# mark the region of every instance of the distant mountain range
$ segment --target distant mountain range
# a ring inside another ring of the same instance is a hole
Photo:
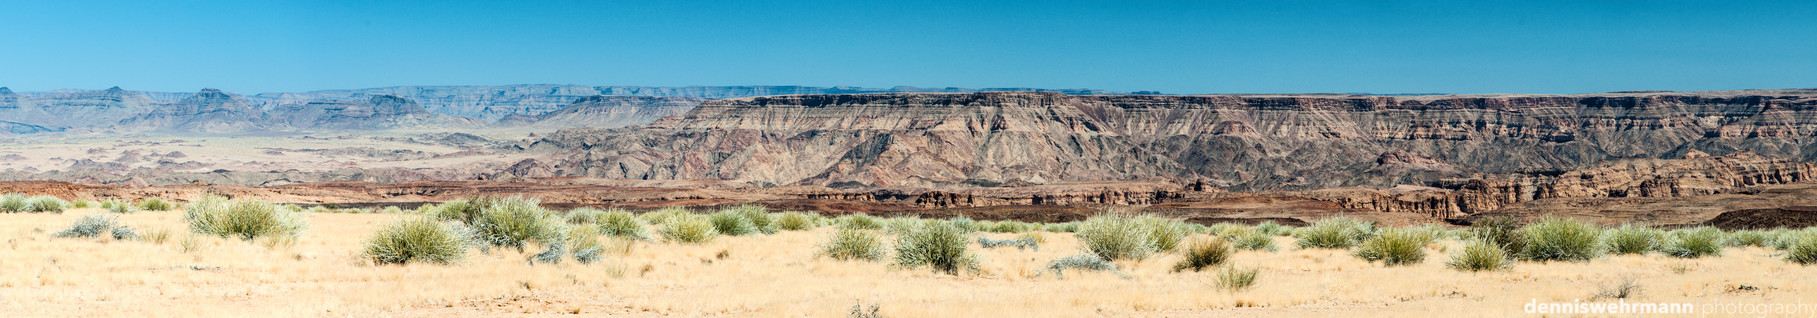
[[[1085,89],[989,88],[984,89],[899,87],[885,88],[783,86],[710,86],[664,87],[557,85],[504,85],[500,86],[413,86],[248,95],[211,89],[190,93],[131,91],[116,87],[103,90],[64,89],[40,92],[16,92],[0,86],[0,134],[21,134],[65,131],[148,131],[224,133],[258,131],[292,131],[326,129],[380,129],[497,126],[597,127],[610,128],[649,123],[661,117],[681,114],[704,100],[773,95],[895,93],[965,93],[995,91],[1023,91],[1086,95],[1114,95],[1127,93]]]

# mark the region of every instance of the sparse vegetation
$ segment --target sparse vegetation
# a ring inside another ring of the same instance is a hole
[[[1318,248],[1341,249],[1349,248],[1361,242],[1371,236],[1375,230],[1373,225],[1367,222],[1347,217],[1335,217],[1321,220],[1311,225],[1297,230],[1294,234],[1299,248]]]
[[[849,214],[835,219],[835,223],[840,227],[845,228],[872,230],[882,229],[883,225],[879,219],[865,214]]]
[[[28,206],[27,197],[22,194],[16,193],[8,193],[0,197],[0,212],[13,213],[28,212]]]
[[[1526,250],[1526,239],[1521,236],[1520,225],[1514,218],[1507,216],[1498,216],[1478,220],[1472,224],[1468,234],[1471,238],[1483,241],[1494,245],[1510,255],[1516,255]]]
[[[596,216],[593,224],[597,226],[599,234],[610,236],[642,240],[650,238],[647,232],[647,225],[641,220],[634,215],[627,211],[618,209],[613,209]]]
[[[759,205],[741,205],[727,209],[731,212],[746,219],[747,223],[750,223],[752,233],[773,234],[777,231],[777,226],[775,216],[767,212],[767,208]],[[728,234],[731,235],[742,235],[740,234]]]
[[[477,201],[479,213],[465,224],[472,228],[474,237],[485,244],[480,247],[498,247],[511,248],[521,251],[531,242],[542,244],[546,248],[558,248],[568,240],[566,236],[568,229],[563,218],[559,213],[542,208],[538,199],[517,196]]]
[[[101,208],[114,213],[131,213],[137,211],[137,207],[125,201],[114,199],[110,199],[102,202],[100,205]]]
[[[1260,234],[1271,236],[1280,236],[1289,235],[1292,230],[1292,228],[1282,225],[1273,221],[1263,221],[1252,228]]]
[[[1519,255],[1525,259],[1540,261],[1587,261],[1602,256],[1605,252],[1599,239],[1602,230],[1595,225],[1566,218],[1549,217],[1520,228],[1520,234],[1524,241],[1524,251]]]
[[[1229,291],[1239,291],[1247,289],[1253,286],[1256,282],[1259,276],[1259,268],[1251,267],[1224,266],[1218,271],[1217,280],[1217,285],[1222,289]]]
[[[1722,252],[1724,233],[1719,229],[1707,226],[1688,229],[1681,229],[1670,232],[1666,236],[1666,243],[1659,249],[1663,254],[1681,258],[1698,258],[1708,256],[1720,256]]]
[[[1204,236],[1199,236],[1187,241],[1182,247],[1181,254],[1182,260],[1173,267],[1173,271],[1178,272],[1190,270],[1196,272],[1208,267],[1217,266],[1226,262],[1234,252],[1229,241],[1219,238]]]
[[[1730,233],[1723,242],[1725,246],[1746,247],[1750,246],[1757,247],[1766,247],[1771,245],[1769,232],[1758,230],[1745,230]]]
[[[1026,237],[1014,239],[999,240],[995,240],[983,237],[978,237],[977,241],[981,248],[1015,247],[1021,250],[1032,249],[1039,252],[1039,244],[1033,237]]]
[[[872,261],[881,260],[885,254],[883,245],[879,235],[875,230],[866,230],[850,228],[836,228],[830,236],[820,245],[821,255],[839,260],[861,260]]]
[[[274,204],[253,198],[231,200],[217,196],[210,196],[192,203],[185,208],[185,218],[191,231],[196,233],[248,240],[264,237],[295,238],[307,224],[296,212],[289,209],[283,209]]]
[[[148,211],[170,211],[175,207],[169,202],[160,198],[150,198],[142,201],[138,204],[138,208]]]
[[[1135,219],[1139,222],[1152,233],[1149,237],[1156,251],[1173,251],[1186,236],[1191,231],[1186,223],[1175,220],[1165,219],[1151,215],[1143,215]]]
[[[118,226],[114,216],[103,214],[88,214],[79,219],[67,229],[58,232],[54,234],[55,237],[66,238],[94,238],[99,236],[104,233],[109,233]]]
[[[781,230],[790,231],[799,231],[812,229],[816,226],[814,218],[806,213],[797,211],[791,211],[783,213],[776,217],[777,228]]]
[[[440,222],[435,219],[424,217],[407,217],[395,220],[385,225],[366,241],[362,256],[379,264],[405,264],[415,262],[438,264],[449,264],[457,262],[465,257],[472,241],[465,229],[456,225]]]
[[[66,208],[67,202],[59,198],[52,196],[35,196],[27,199],[27,212],[46,213],[62,213]]]
[[[1140,260],[1157,251],[1153,236],[1155,231],[1144,224],[1138,219],[1125,216],[1111,214],[1093,217],[1080,224],[1075,235],[1087,250],[1106,260]]]
[[[1391,228],[1380,231],[1379,235],[1373,236],[1363,241],[1353,253],[1357,257],[1370,261],[1380,261],[1386,266],[1393,266],[1417,264],[1423,261],[1425,257],[1424,247],[1436,239],[1433,232],[1414,228]]]
[[[935,271],[956,275],[960,270],[977,270],[978,257],[969,251],[968,237],[971,231],[959,228],[950,222],[927,222],[920,226],[899,236],[895,248],[897,265],[910,268],[928,267]]]
[[[1500,245],[1481,239],[1473,239],[1466,242],[1462,250],[1452,254],[1450,261],[1445,264],[1449,267],[1461,271],[1477,272],[1484,271],[1495,271],[1508,269],[1512,262],[1508,254]]]
[[[1050,262],[1046,268],[1060,278],[1064,278],[1064,270],[1068,269],[1096,271],[1108,271],[1113,272],[1121,276],[1126,276],[1113,264],[1093,253],[1084,253],[1060,258]]]
[[[1643,254],[1657,249],[1663,244],[1664,232],[1656,229],[1630,224],[1626,224],[1619,228],[1606,231],[1603,236],[1603,240],[1610,253],[1619,254]]]
[[[658,230],[659,234],[667,241],[680,243],[697,244],[711,241],[719,235],[713,223],[707,216],[690,213],[686,214],[679,214],[667,217]]]
[[[1785,244],[1785,258],[1791,262],[1803,265],[1812,265],[1817,264],[1817,231],[1806,230],[1785,234],[1781,239]]]
[[[728,209],[720,211],[711,215],[710,220],[716,231],[722,234],[732,236],[740,236],[758,233],[758,231],[749,218],[737,211]]]
[[[667,207],[651,212],[645,213],[639,216],[640,219],[649,224],[658,225],[665,224],[670,220],[675,217],[695,214],[685,208],[679,207]]]

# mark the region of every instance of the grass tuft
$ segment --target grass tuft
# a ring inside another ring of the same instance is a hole
[[[1509,268],[1512,262],[1507,252],[1502,249],[1500,245],[1480,239],[1474,239],[1466,242],[1464,247],[1461,251],[1452,254],[1450,261],[1445,264],[1449,267],[1461,271],[1475,272],[1504,270]]]
[[[1352,218],[1344,217],[1334,217],[1321,220],[1311,225],[1297,230],[1294,234],[1298,247],[1303,248],[1345,249],[1356,245],[1375,233],[1374,226],[1367,222]]]
[[[560,213],[542,208],[538,199],[512,196],[504,198],[476,201],[479,212],[470,222],[465,222],[473,229],[475,238],[487,245],[481,247],[500,247],[511,248],[521,251],[531,242],[540,243],[546,246],[560,245],[568,239],[567,234],[568,228]]]
[[[138,208],[148,211],[170,211],[175,207],[169,202],[160,198],[150,198],[142,201],[138,204]]]
[[[1817,231],[1808,230],[1785,233],[1781,239],[1786,242],[1786,258],[1788,261],[1802,265],[1812,265],[1817,264]]]
[[[800,231],[813,229],[817,225],[813,217],[803,212],[793,211],[783,213],[776,217],[777,228],[781,230],[790,231]]]
[[[978,257],[969,251],[969,243],[967,239],[971,233],[970,229],[962,229],[950,222],[929,222],[900,235],[895,246],[897,265],[910,268],[927,267],[935,271],[950,274],[956,274],[963,269],[975,271],[978,269]]]
[[[1234,251],[1229,241],[1220,238],[1200,236],[1188,241],[1182,247],[1181,251],[1182,260],[1173,267],[1173,271],[1178,272],[1190,270],[1196,272],[1208,267],[1221,265],[1231,257]]]
[[[1120,276],[1127,277],[1113,264],[1095,254],[1089,253],[1084,253],[1060,258],[1050,262],[1046,268],[1055,273],[1056,277],[1064,279],[1064,270],[1069,269],[1088,271],[1109,271],[1115,273]]]
[[[1722,252],[1722,241],[1725,235],[1720,229],[1705,226],[1696,228],[1675,230],[1667,234],[1666,242],[1660,249],[1661,253],[1675,257],[1684,258],[1698,258],[1708,256],[1720,256]]]
[[[1257,280],[1259,275],[1259,269],[1254,267],[1224,266],[1218,272],[1217,285],[1222,289],[1229,291],[1241,291],[1253,287]]]
[[[1377,235],[1364,240],[1353,253],[1357,257],[1370,261],[1381,261],[1384,266],[1390,266],[1411,265],[1423,262],[1425,255],[1424,247],[1437,239],[1433,232],[1416,228],[1391,228],[1382,231]]]
[[[874,261],[881,260],[884,256],[884,248],[879,235],[876,231],[848,228],[838,228],[819,246],[821,255],[839,260],[857,260]]]
[[[471,240],[466,230],[454,224],[447,224],[428,217],[408,217],[395,220],[379,229],[374,235],[367,240],[361,256],[380,264],[405,264],[416,262],[447,265],[457,262],[466,256]]]
[[[697,244],[709,242],[716,238],[719,234],[707,216],[689,213],[685,214],[678,214],[666,217],[664,223],[659,227],[658,232],[666,241],[690,244]]]
[[[1609,252],[1615,254],[1643,254],[1657,249],[1663,244],[1664,232],[1644,226],[1626,224],[1619,228],[1605,231],[1602,239]]]
[[[1114,214],[1108,214],[1090,218],[1079,225],[1075,235],[1087,250],[1106,260],[1138,260],[1143,259],[1156,252],[1157,248],[1152,238],[1154,231],[1138,219]]]
[[[110,215],[96,213],[83,216],[68,228],[54,234],[55,237],[64,238],[93,238],[98,237],[103,233],[107,233],[111,230],[117,227],[116,218]]]
[[[1600,240],[1602,230],[1597,226],[1584,222],[1566,218],[1549,217],[1520,228],[1520,235],[1524,240],[1524,251],[1520,254],[1522,258],[1539,261],[1587,261],[1602,256],[1605,252]]]
[[[218,196],[210,196],[192,203],[185,208],[185,218],[192,232],[246,240],[263,237],[280,238],[295,238],[307,224],[297,212],[254,198],[231,200]]]
[[[736,236],[748,235],[758,233],[758,229],[753,224],[753,222],[742,213],[732,209],[725,209],[711,215],[710,221],[717,232],[725,235]]]

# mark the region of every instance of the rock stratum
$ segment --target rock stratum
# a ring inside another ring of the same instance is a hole
[[[1694,154],[1725,155],[1746,152],[1769,158],[1808,162],[1817,158],[1817,90],[1789,90],[1745,93],[1649,93],[1566,96],[1426,96],[1409,98],[1374,96],[1078,96],[1049,93],[1008,92],[952,94],[795,95],[707,101],[686,114],[633,129],[573,129],[545,135],[523,149],[551,153],[551,159],[530,164],[528,177],[565,176],[637,179],[721,179],[767,185],[812,185],[839,188],[935,188],[1155,179],[1238,191],[1305,190],[1346,187],[1389,187],[1402,184],[1429,185],[1444,179],[1499,174],[1552,175],[1624,159],[1672,159]]]

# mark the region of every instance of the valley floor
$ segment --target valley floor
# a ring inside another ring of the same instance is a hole
[[[1517,263],[1510,271],[1461,273],[1442,264],[1461,244],[1449,239],[1428,247],[1424,263],[1389,268],[1360,260],[1344,250],[1296,249],[1291,238],[1277,236],[1280,252],[1239,251],[1230,262],[1261,269],[1254,288],[1233,292],[1216,288],[1214,271],[1172,273],[1178,255],[1162,254],[1140,262],[1118,262],[1128,275],[1068,271],[1063,278],[1044,270],[1050,260],[1081,253],[1079,242],[1068,233],[1041,233],[1046,241],[1038,251],[970,246],[982,256],[981,272],[956,276],[892,267],[885,262],[844,262],[816,256],[816,246],[832,229],[722,238],[700,245],[642,241],[597,263],[527,264],[527,254],[513,251],[476,254],[456,265],[373,266],[359,257],[362,242],[395,214],[308,214],[309,227],[293,242],[227,240],[189,235],[180,212],[143,212],[121,215],[120,221],[143,234],[169,232],[164,242],[53,238],[52,234],[97,209],[75,209],[59,214],[0,214],[0,312],[5,316],[135,316],[361,317],[530,316],[845,316],[854,305],[876,305],[884,317],[959,317],[1440,316],[1519,316],[1530,303],[1589,301],[1602,290],[1631,278],[1641,288],[1625,302],[1692,303],[1719,316],[1739,315],[1708,304],[1817,304],[1817,268],[1788,263],[1777,251],[1755,247],[1726,249],[1721,257],[1684,260],[1658,255],[1605,257],[1586,263]],[[1000,240],[1014,234],[983,234]],[[1786,317],[1813,317],[1807,311]]]

